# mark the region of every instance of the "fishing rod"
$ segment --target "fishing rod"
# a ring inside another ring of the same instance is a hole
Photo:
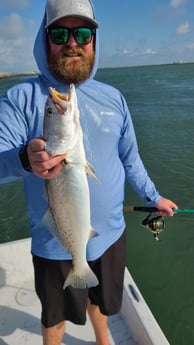
[[[144,212],[155,213],[159,211],[156,207],[138,206],[124,206],[124,211],[128,212],[132,212],[137,211]],[[194,213],[194,209],[172,209],[174,213]]]
[[[141,224],[142,225],[150,232],[154,235],[154,237],[157,241],[161,240],[159,238],[160,233],[165,229],[164,218],[163,216],[152,217],[152,213],[156,213],[159,211],[156,207],[142,206],[124,206],[124,211],[129,212],[134,212],[134,211],[150,213],[143,220]],[[173,209],[173,212],[176,213],[194,213],[194,209]]]

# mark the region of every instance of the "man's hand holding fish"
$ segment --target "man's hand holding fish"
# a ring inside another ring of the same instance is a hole
[[[62,167],[62,166],[61,162],[66,158],[66,154],[65,154],[54,156],[45,151],[45,141],[42,139],[37,138],[31,140],[28,145],[27,150],[30,165],[33,172],[33,173],[42,178],[46,179],[50,179],[58,175]]]

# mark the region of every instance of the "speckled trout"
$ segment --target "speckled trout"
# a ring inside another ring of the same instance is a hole
[[[45,150],[52,155],[67,154],[66,158],[62,164],[61,172],[55,177],[46,181],[46,192],[48,199],[48,209],[45,214],[43,220],[48,226],[50,230],[57,238],[62,246],[69,251],[72,257],[72,268],[64,284],[64,289],[70,285],[75,288],[81,288],[92,287],[98,285],[98,279],[88,265],[86,258],[86,249],[88,241],[91,237],[96,235],[96,232],[92,229],[90,221],[90,199],[87,175],[90,175],[97,180],[92,166],[86,160],[83,142],[83,135],[79,117],[79,112],[75,87],[71,83],[69,92],[63,96],[53,88],[49,88],[49,95],[45,107],[44,130],[44,138],[46,142]]]

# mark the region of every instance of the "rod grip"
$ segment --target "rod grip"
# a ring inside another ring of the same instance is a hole
[[[124,211],[129,212],[137,211],[144,212],[148,212],[152,213],[152,212],[156,213],[158,210],[158,209],[154,207],[142,206],[125,206],[124,209]]]

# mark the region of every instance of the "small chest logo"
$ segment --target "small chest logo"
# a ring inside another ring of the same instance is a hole
[[[102,111],[101,110],[100,115],[107,116],[115,116],[115,113],[110,111]]]

